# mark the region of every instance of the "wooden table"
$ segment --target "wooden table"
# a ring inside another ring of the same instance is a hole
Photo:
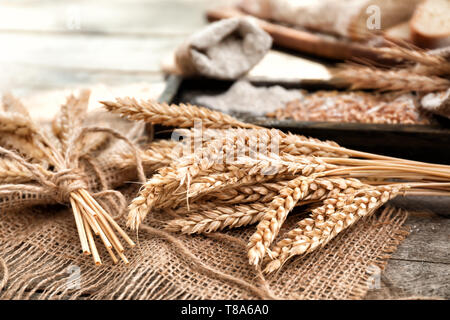
[[[50,92],[104,84],[113,94],[136,83],[147,94],[158,96],[165,82],[159,67],[162,58],[170,53],[185,37],[205,24],[204,13],[209,3],[217,6],[218,1],[196,0],[139,0],[93,1],[81,0],[73,1],[3,0],[0,9],[0,63],[2,67],[0,75],[0,92],[10,91],[30,101],[37,96],[44,96]],[[443,216],[432,212],[412,214],[406,221],[412,232],[393,256],[381,278],[381,288],[369,292],[367,299],[399,298],[414,296],[435,296],[448,299],[450,294],[450,220],[444,216],[450,214],[448,198],[434,201],[433,205]],[[406,207],[431,206],[420,199],[418,201],[400,200]],[[56,102],[45,106],[52,114],[58,106]],[[32,113],[39,115],[47,113],[33,105]],[[226,4],[231,1],[221,1]]]

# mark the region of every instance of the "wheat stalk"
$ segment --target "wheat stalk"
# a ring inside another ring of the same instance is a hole
[[[138,102],[136,99],[127,97],[125,98],[117,98],[115,102],[102,101],[101,103],[110,111],[118,114],[131,120],[142,120],[151,123],[184,128],[189,127],[194,127],[195,121],[201,121],[202,126],[210,128],[227,128],[231,127],[254,128],[254,125],[241,122],[228,115],[205,108],[194,106],[187,104],[173,105],[169,105],[165,103],[159,103],[152,100]]]
[[[367,89],[373,89],[381,91],[400,91],[405,92],[409,91],[428,92],[446,90],[450,85],[450,81],[446,79],[434,76],[419,75],[403,69],[393,70],[382,70],[371,68],[372,67],[348,65],[349,66],[341,67],[334,71],[334,81],[338,83],[342,83],[350,85],[350,90]]]

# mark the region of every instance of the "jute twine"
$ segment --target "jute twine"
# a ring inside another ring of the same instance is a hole
[[[0,154],[10,158],[25,168],[29,170],[35,180],[42,189],[42,193],[49,194],[56,203],[67,204],[70,198],[70,194],[75,191],[81,189],[89,189],[89,182],[85,173],[80,167],[80,159],[82,155],[78,144],[90,133],[106,133],[119,140],[123,141],[129,146],[133,153],[136,161],[136,169],[139,182],[145,182],[146,179],[140,155],[135,144],[122,134],[109,128],[97,127],[82,128],[70,144],[64,156],[65,163],[65,168],[49,175],[43,173],[40,166],[29,162],[24,158],[15,152],[4,148],[0,146]],[[120,192],[113,190],[106,190],[105,177],[100,168],[92,161],[87,160],[92,167],[102,187],[102,190],[93,194],[94,197],[99,197],[107,195],[115,195],[119,200],[122,205],[122,211],[125,209],[126,201]],[[17,184],[8,184],[0,186],[0,191],[6,192],[17,191],[23,192],[32,191],[36,191],[36,187],[31,185]]]

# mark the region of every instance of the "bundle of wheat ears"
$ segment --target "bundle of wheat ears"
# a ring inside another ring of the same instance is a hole
[[[102,151],[110,138],[125,141],[134,152],[134,165],[138,167],[141,180],[145,180],[137,151],[127,138],[107,127],[85,127],[83,123],[86,114],[90,92],[85,90],[80,93],[79,97],[69,96],[66,103],[62,105],[52,124],[52,130],[46,130],[44,126],[34,122],[21,102],[9,94],[4,95],[0,119],[0,212],[10,209],[18,210],[21,206],[57,203],[71,205],[83,253],[92,256],[95,263],[99,266],[102,262],[94,240],[97,235],[115,263],[119,261],[116,255],[126,263],[129,263],[124,253],[124,247],[119,239],[118,234],[132,247],[134,243],[113,218],[99,203],[94,197],[115,196],[125,200],[118,192],[104,188],[100,192],[92,193],[90,178],[85,170],[87,162],[102,181],[102,171],[92,160],[92,153]]]
[[[390,199],[400,194],[450,195],[450,166],[417,162],[361,152],[344,148],[331,141],[323,141],[244,123],[222,113],[190,105],[170,105],[125,98],[110,102],[102,102],[107,109],[129,119],[179,128],[173,134],[183,140],[155,141],[141,155],[145,162],[160,163],[159,170],[142,187],[139,194],[129,206],[128,226],[134,229],[139,227],[149,213],[160,211],[168,217],[165,228],[170,231],[190,234],[213,232],[257,223],[256,232],[249,238],[248,255],[249,263],[258,267],[265,262],[265,272],[272,272],[277,270],[292,257],[309,253],[325,245],[338,234],[362,218],[370,215]],[[286,218],[293,208],[304,205],[311,207],[310,216],[300,220],[294,229],[286,233],[277,243],[273,244]]]

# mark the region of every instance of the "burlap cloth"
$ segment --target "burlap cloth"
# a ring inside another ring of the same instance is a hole
[[[407,215],[403,213],[393,216],[389,214],[377,215],[361,221],[352,228],[338,236],[324,248],[305,257],[295,259],[285,265],[281,271],[263,279],[260,274],[248,265],[245,246],[255,227],[250,227],[219,234],[188,236],[167,233],[160,230],[163,217],[152,216],[139,231],[137,247],[127,252],[130,262],[129,267],[122,264],[114,265],[105,257],[103,266],[95,267],[90,257],[80,255],[80,247],[76,229],[70,209],[61,207],[43,207],[17,212],[10,211],[1,215],[0,223],[0,299],[228,299],[362,299],[369,289],[373,270],[383,269],[390,255],[408,233],[402,225]],[[129,199],[137,193],[138,186],[132,185],[123,189]],[[79,287],[74,288],[70,285],[73,280],[73,270],[79,270]],[[294,225],[298,217],[294,215],[286,221],[284,231]],[[100,256],[108,257],[102,246]]]
[[[213,78],[222,79],[235,79],[243,75],[261,60],[271,47],[272,41],[271,37],[251,20],[247,18],[232,18],[213,23],[189,37],[175,52],[175,59],[176,65],[179,70],[184,76],[200,75]]]

